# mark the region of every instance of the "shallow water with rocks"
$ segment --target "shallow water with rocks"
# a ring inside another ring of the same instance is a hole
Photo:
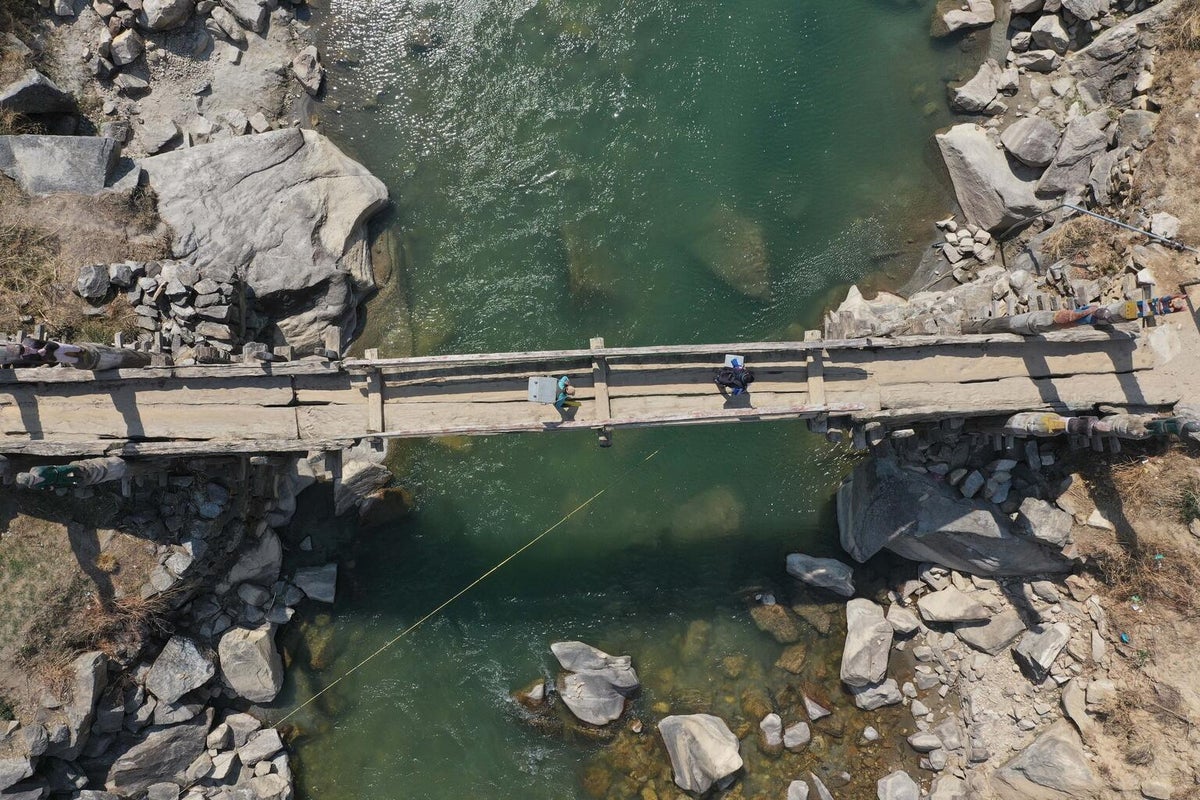
[[[596,334],[615,345],[801,337],[836,286],[893,269],[900,281],[926,243],[913,235],[917,221],[937,218],[950,202],[930,136],[947,119],[942,85],[978,57],[928,39],[931,2],[713,4],[561,2],[374,3],[334,0],[317,19],[335,107],[317,107],[324,130],[388,184],[393,196],[394,282],[372,305],[361,345],[392,355],[580,346]],[[843,797],[872,796],[875,781],[908,755],[899,749],[897,711],[854,712],[838,681],[840,606],[827,636],[801,621],[790,673],[776,666],[786,647],[756,627],[749,609],[762,590],[792,599],[783,559],[789,551],[834,555],[837,529],[828,499],[849,464],[796,423],[619,432],[613,449],[598,449],[590,434],[403,443],[391,458],[416,504],[409,517],[354,532],[312,521],[315,538],[350,540],[333,616],[306,623],[307,644],[294,644],[285,700],[303,700],[601,489],[613,488],[499,573],[342,682],[298,716],[297,785],[303,796],[523,797],[528,798],[674,796],[666,756],[652,725],[665,714],[709,710],[742,734],[747,773],[731,796],[781,797],[789,781],[815,770]],[[549,643],[574,638],[634,659],[644,686],[610,740],[530,726],[510,693],[555,670]],[[803,754],[758,755],[754,732],[765,703],[796,723],[801,685],[838,707]],[[885,734],[873,745],[858,741],[866,724]],[[625,727],[632,717],[646,724],[640,735]]]

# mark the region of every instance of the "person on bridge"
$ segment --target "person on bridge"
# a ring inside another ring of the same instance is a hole
[[[727,365],[718,369],[714,380],[723,395],[728,389],[730,395],[735,396],[749,392],[749,384],[755,380],[753,372],[746,368],[743,361],[733,357]]]
[[[555,408],[562,412],[568,404],[575,405],[579,404],[570,399],[574,397],[575,389],[571,383],[569,377],[565,375],[559,378],[557,386],[557,394],[554,404]]]

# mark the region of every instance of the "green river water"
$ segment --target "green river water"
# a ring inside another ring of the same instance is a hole
[[[372,305],[363,343],[394,355],[582,346],[599,334],[612,346],[796,338],[849,282],[886,272],[885,281],[902,280],[928,242],[911,239],[950,203],[930,135],[947,121],[942,85],[978,58],[929,42],[931,3],[894,0],[695,2],[672,0],[444,0],[440,2],[331,1],[313,11],[335,105],[320,107],[322,129],[388,184],[395,203],[388,222],[395,246],[395,279]],[[405,443],[391,457],[416,506],[406,519],[356,531],[320,520],[321,498],[306,498],[296,526],[343,562],[333,613],[308,612],[280,707],[302,700],[599,490],[617,482],[602,498],[429,623],[364,666],[296,717],[299,791],[306,798],[572,798],[602,795],[603,745],[538,732],[523,724],[508,694],[551,670],[550,641],[577,638],[634,658],[645,687],[632,712],[651,725],[667,709],[739,715],[746,690],[784,681],[772,665],[783,648],[750,623],[745,598],[762,587],[788,594],[783,562],[787,552],[837,553],[831,494],[850,463],[794,422],[619,433],[611,450],[597,449],[591,433]],[[747,773],[744,796],[782,797],[788,771],[847,769],[858,778],[838,796],[866,796],[866,759],[897,760],[893,730],[881,744],[860,753],[847,736]],[[837,634],[813,637],[804,679],[836,697]],[[870,722],[896,729],[894,715],[845,717],[850,733]],[[432,35],[438,46],[416,56],[408,42]]]

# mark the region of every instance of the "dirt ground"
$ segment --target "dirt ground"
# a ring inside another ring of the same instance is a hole
[[[138,592],[156,563],[154,543],[103,527],[116,514],[116,503],[98,498],[79,499],[39,493],[0,490],[0,605],[0,719],[14,711],[31,710],[39,701],[44,685],[52,684],[76,653],[99,647],[119,659],[154,609],[140,599]]]

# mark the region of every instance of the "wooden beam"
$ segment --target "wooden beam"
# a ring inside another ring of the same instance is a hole
[[[595,355],[592,361],[592,365],[595,409],[596,418],[607,419],[611,416],[611,412],[608,383],[608,365],[603,355]],[[604,350],[604,340],[601,336],[591,339],[590,344],[592,351]]]
[[[373,432],[381,432],[385,430],[384,397],[384,383],[382,373],[378,370],[373,370],[367,373],[368,431]]]
[[[824,405],[826,401],[826,394],[825,390],[823,360],[821,350],[808,353],[807,374],[808,397],[811,403],[818,405]]]

